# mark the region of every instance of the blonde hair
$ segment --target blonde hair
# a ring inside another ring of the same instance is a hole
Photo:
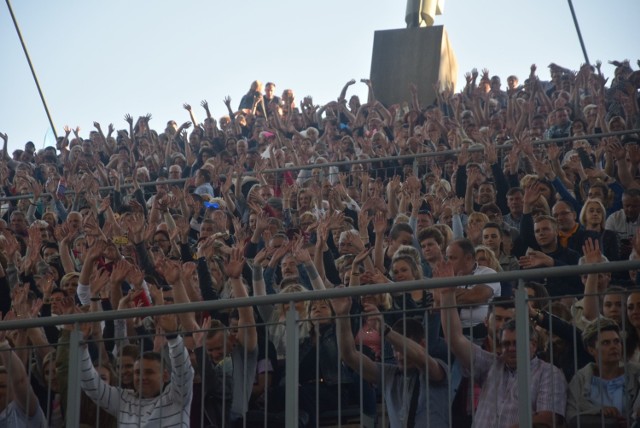
[[[440,231],[443,237],[443,243],[441,247],[442,248],[447,248],[448,244],[453,241],[453,233],[452,229],[448,225],[440,223],[437,223],[432,226]]]
[[[599,199],[589,198],[584,203],[579,215],[579,220],[582,225],[586,226],[586,217],[589,204],[596,204],[600,209],[602,214],[600,226],[603,231],[605,227],[606,216],[607,218],[606,209],[603,204]]]
[[[477,256],[478,252],[484,252],[485,256],[489,262],[489,267],[497,272],[501,272],[503,270],[498,259],[492,249],[488,247],[483,245],[475,246],[476,259],[477,261]]]

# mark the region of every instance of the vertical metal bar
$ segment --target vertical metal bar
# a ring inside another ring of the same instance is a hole
[[[529,343],[530,339],[529,334],[529,325],[526,288],[519,286],[515,294],[516,318],[516,334],[517,356],[518,365],[517,369],[519,402],[518,404],[519,426],[524,427],[530,427],[532,424],[532,417],[530,403],[530,393],[529,388],[531,375],[530,372],[530,358]]]
[[[590,64],[590,62],[587,54],[585,45],[582,36],[580,28],[577,19],[574,8],[573,7],[572,0],[568,0],[568,2],[571,13],[579,40],[584,57],[587,64]]]
[[[80,422],[80,399],[81,395],[80,380],[80,342],[82,334],[76,324],[70,335],[69,352],[68,388],[67,395],[67,406],[65,416],[66,426],[73,427],[79,426]]]
[[[295,302],[290,302],[289,309],[286,314],[285,324],[286,326],[286,378],[285,403],[286,415],[285,424],[286,428],[298,428],[298,398],[299,342],[299,333],[297,323],[298,319],[298,315],[295,309]]]
[[[40,97],[53,133],[57,141],[58,137],[56,131],[50,112],[40,85],[28,51],[15,16],[11,5],[10,0],[6,0],[6,3],[11,16],[13,22],[22,47],[30,69]]]

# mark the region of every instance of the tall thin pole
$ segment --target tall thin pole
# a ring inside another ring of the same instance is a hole
[[[48,106],[41,88],[34,68],[27,49],[26,45],[24,41],[18,24],[11,5],[10,0],[5,0],[8,8],[17,33],[21,43],[24,52],[39,94],[47,116],[49,122],[54,135],[57,141],[57,134]]]
[[[572,0],[568,0],[568,2],[574,23],[579,40],[583,53],[586,63],[590,65],[590,63],[582,36],[575,12],[572,2]]]

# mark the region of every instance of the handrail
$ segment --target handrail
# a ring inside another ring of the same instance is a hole
[[[372,163],[390,161],[397,162],[400,160],[428,157],[444,156],[459,153],[461,149],[452,149],[450,150],[403,155],[364,159],[356,159],[347,161],[333,162],[329,162],[321,164],[313,164],[263,170],[263,174],[279,173],[283,172],[292,171],[308,170],[317,168],[338,167],[347,165]],[[565,141],[569,141],[608,137],[640,133],[640,129],[628,130],[578,136],[573,136],[533,141],[532,144],[539,145],[546,145]],[[7,201],[24,199],[33,197],[33,193],[7,197],[0,197],[0,202]],[[161,182],[161,184],[183,184],[187,179],[168,179]],[[508,140],[505,144],[495,146],[497,150],[512,148],[512,140]],[[158,181],[139,183],[140,187],[148,187],[158,185]],[[483,146],[476,148],[469,148],[469,153],[485,150]],[[113,190],[114,186],[99,187],[99,191]],[[133,184],[123,184],[119,187],[122,189],[133,187]],[[249,176],[253,175],[254,171],[247,171],[242,174]],[[50,196],[50,193],[44,193],[40,196]]]
[[[594,264],[574,265],[503,272],[478,276],[471,275],[446,278],[436,278],[402,282],[349,287],[270,295],[166,305],[130,309],[93,312],[32,319],[4,321],[0,322],[0,330],[21,329],[68,324],[103,321],[181,313],[228,309],[257,305],[291,303],[300,301],[317,300],[394,292],[407,292],[420,289],[427,290],[448,287],[477,284],[480,277],[483,283],[519,280],[533,280],[545,277],[559,277],[591,273],[624,271],[640,269],[640,260]]]

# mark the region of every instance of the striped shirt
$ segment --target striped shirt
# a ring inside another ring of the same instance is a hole
[[[117,417],[119,427],[189,427],[190,415],[190,408],[192,399],[194,372],[187,352],[181,337],[168,340],[171,365],[171,380],[160,395],[152,398],[142,398],[132,390],[110,386],[103,381],[93,366],[89,353],[86,347],[83,351],[81,363],[81,386],[84,392],[95,402],[109,413]]]

